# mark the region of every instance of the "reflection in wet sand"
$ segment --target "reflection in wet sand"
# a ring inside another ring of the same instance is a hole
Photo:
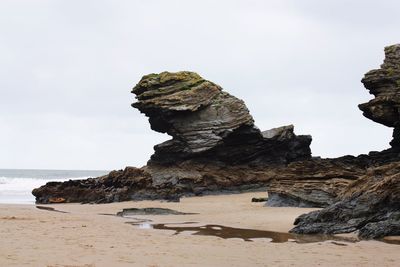
[[[194,222],[156,224],[135,222],[127,222],[133,225],[137,226],[142,229],[170,230],[175,231],[175,235],[185,232],[189,232],[193,235],[212,236],[220,237],[224,239],[235,238],[243,239],[245,241],[253,241],[253,239],[265,238],[270,239],[272,243],[282,243],[286,242],[305,243],[312,243],[328,241],[333,241],[332,244],[346,247],[347,243],[353,243],[361,241],[355,237],[346,237],[330,235],[306,235],[286,233],[272,231],[268,231],[252,229],[237,228],[220,225],[189,226],[180,226],[183,224],[193,224]],[[400,244],[400,242],[388,242],[384,240],[379,240],[387,243],[396,244]]]
[[[271,242],[276,243],[290,242],[303,243],[308,243],[319,242],[329,240],[348,242],[357,242],[357,238],[343,237],[339,237],[327,235],[300,235],[294,234],[260,230],[229,227],[221,225],[188,226],[175,226],[178,225],[195,223],[193,222],[162,224],[156,224],[144,223],[146,224],[135,222],[130,222],[130,224],[138,226],[140,228],[145,229],[170,230],[175,231],[175,234],[179,234],[183,232],[190,232],[194,235],[215,236],[226,239],[233,238],[239,238],[245,241],[254,241],[251,239],[266,238],[271,239]]]

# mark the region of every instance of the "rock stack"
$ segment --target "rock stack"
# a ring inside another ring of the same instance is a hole
[[[366,73],[362,81],[364,85],[375,98],[366,103],[360,104],[359,107],[363,112],[364,116],[378,123],[380,123],[386,126],[394,128],[393,135],[393,139],[390,144],[394,148],[400,149],[400,45],[393,45],[385,48],[385,57],[384,62],[379,69],[372,70]]]
[[[393,45],[385,48],[385,59],[380,69],[369,71],[362,80],[365,86],[375,98],[370,101],[359,106],[365,117],[390,127],[394,127],[393,139],[391,143],[392,149],[371,155],[367,158],[370,162],[369,167],[363,176],[352,183],[341,192],[334,203],[322,210],[302,215],[295,220],[296,227],[291,232],[312,234],[317,233],[334,234],[358,231],[360,238],[378,238],[389,235],[400,235],[400,164],[399,147],[400,115],[399,111],[400,103],[400,45]]]
[[[169,134],[172,139],[154,147],[155,151],[151,158],[150,163],[166,165],[173,164],[191,159],[202,159],[209,162],[222,162],[229,165],[236,165],[245,163],[260,164],[264,165],[270,163],[286,163],[297,160],[310,158],[311,154],[309,146],[311,142],[311,136],[296,136],[293,132],[293,125],[262,132],[254,125],[254,121],[243,101],[223,91],[221,87],[204,79],[194,72],[180,72],[176,73],[164,72],[159,74],[152,74],[144,76],[132,90],[138,101],[131,105],[138,109],[148,117],[152,129],[159,132]]]
[[[296,226],[292,231],[296,233],[342,233],[358,231],[361,238],[378,238],[383,236],[400,234],[400,112],[400,45],[385,47],[385,60],[380,69],[369,71],[361,81],[376,98],[359,106],[365,117],[394,129],[393,138],[390,149],[380,152],[371,152],[367,155],[348,156],[332,159],[312,158],[310,148],[311,136],[296,136],[292,125],[280,127],[262,132],[254,125],[254,121],[243,101],[223,91],[221,87],[191,72],[164,73],[145,75],[132,90],[137,100],[132,106],[138,109],[148,117],[152,130],[171,135],[172,139],[154,147],[155,152],[146,166],[140,168],[128,167],[124,170],[114,171],[102,177],[63,182],[52,182],[33,190],[37,203],[68,202],[86,202],[103,203],[117,201],[145,199],[159,199],[178,200],[182,196],[229,192],[241,192],[251,190],[268,190],[268,206],[279,206],[325,207],[324,209],[300,216],[295,222]]]
[[[243,101],[223,91],[221,87],[192,72],[183,71],[175,73],[166,72],[144,76],[132,90],[138,100],[131,105],[148,116],[151,128],[156,131],[169,134],[172,139],[154,147],[155,152],[145,167],[140,168],[128,167],[124,170],[114,171],[105,176],[93,179],[70,181],[62,183],[50,183],[32,191],[38,203],[49,203],[53,199],[63,199],[67,202],[94,202],[98,203],[138,199],[166,199],[175,200],[184,195],[197,195],[221,192],[239,192],[251,190],[265,190],[267,184],[289,163],[311,158],[311,136],[296,136],[292,125],[276,128],[262,132],[254,125],[254,121]]]

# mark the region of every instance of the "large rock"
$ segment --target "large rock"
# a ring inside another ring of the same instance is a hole
[[[93,202],[100,203],[129,200],[156,199],[178,200],[182,196],[198,195],[233,192],[256,191],[265,191],[268,187],[269,193],[268,203],[272,206],[293,206],[324,207],[334,202],[335,198],[353,181],[364,174],[370,163],[369,156],[364,155],[357,157],[348,156],[336,159],[323,159],[315,158],[303,161],[297,161],[286,164],[274,164],[249,166],[248,164],[228,165],[222,162],[209,162],[197,159],[187,160],[168,166],[153,163],[141,168],[128,167],[124,170],[114,171],[109,174],[99,178],[64,182],[53,182],[34,190],[33,192],[38,203],[48,203],[52,199],[63,199],[67,202]]]
[[[182,196],[200,195],[220,193],[227,193],[251,191],[265,191],[272,180],[295,181],[303,177],[304,183],[291,190],[291,200],[296,199],[304,206],[324,207],[333,202],[337,195],[352,181],[361,176],[364,171],[362,159],[351,157],[355,161],[360,161],[360,166],[352,169],[341,160],[337,162],[321,159],[312,159],[305,161],[293,162],[288,164],[257,166],[250,166],[246,164],[232,165],[227,166],[225,163],[219,162],[212,163],[198,160],[187,160],[174,165],[151,164],[139,169],[132,167],[128,167],[124,170],[114,171],[107,175],[99,178],[64,182],[52,182],[32,191],[38,203],[49,203],[53,199],[62,199],[66,202],[87,202],[104,203],[118,201],[150,199],[163,199],[177,201]]]
[[[123,170],[113,171],[104,176],[96,178],[90,178],[82,180],[71,180],[64,182],[49,182],[45,185],[33,190],[32,193],[36,198],[36,203],[53,203],[52,199],[61,199],[64,201],[58,201],[67,203],[76,202],[88,203],[92,202],[97,203],[103,203],[132,200],[132,193],[147,191],[147,189],[151,188],[151,176],[146,172],[144,170],[132,167],[127,167]]]
[[[341,157],[334,159],[311,158],[309,146],[311,138],[307,136],[296,136],[293,132],[293,126],[285,126],[262,132],[255,127],[253,120],[243,102],[225,92],[218,86],[190,72],[151,74],[144,77],[133,90],[139,100],[132,105],[148,116],[152,129],[171,135],[172,139],[155,147],[155,152],[147,166],[139,169],[130,167],[99,178],[61,183],[49,183],[33,191],[38,203],[47,203],[54,199],[62,199],[66,202],[108,202],[135,199],[161,199],[178,200],[180,196],[225,192],[241,192],[249,190],[268,190],[269,195],[268,206],[300,206],[327,207],[322,210],[303,215],[297,219],[295,233],[339,233],[360,230],[360,237],[377,237],[399,233],[399,180],[400,162],[399,149],[398,100],[399,46],[385,48],[386,58],[381,70],[368,72],[362,81],[376,98],[360,106],[365,116],[390,127],[394,127],[394,138],[391,149],[380,152],[371,152],[367,155]]]
[[[379,153],[375,153],[369,159],[376,158],[369,165],[366,173],[343,190],[333,204],[321,210],[302,215],[295,220],[296,226],[291,232],[310,234],[318,233],[333,234],[358,231],[361,238],[378,238],[389,235],[400,235],[400,174],[399,139],[400,73],[400,44],[384,48],[386,57],[380,69],[368,72],[362,81],[367,89],[376,97],[372,100],[359,106],[367,118],[390,127],[395,127],[390,149]]]
[[[353,181],[359,178],[365,171],[368,164],[368,159],[364,156],[355,157],[349,156],[335,159],[319,159],[315,158],[310,160],[291,163],[278,171],[267,187],[268,195],[268,200],[266,205],[272,207],[325,207],[333,203],[342,190],[343,190]]]
[[[296,136],[293,132],[293,126],[289,126],[271,130],[263,133],[254,125],[254,121],[243,101],[223,91],[221,87],[202,78],[198,74],[191,72],[180,72],[176,73],[165,72],[158,74],[145,75],[132,90],[138,101],[132,105],[149,117],[150,126],[153,130],[171,135],[172,139],[154,147],[155,151],[150,163],[165,164],[175,164],[180,161],[196,158],[204,159],[208,161],[221,161],[230,165],[244,163],[264,164],[273,162],[286,163],[296,160],[310,158],[311,152],[309,146],[311,142],[311,136]]]
[[[399,148],[400,146],[400,67],[400,44],[385,47],[385,57],[384,62],[379,69],[372,70],[366,73],[362,81],[364,85],[375,97],[367,103],[361,104],[358,106],[363,112],[364,116],[374,121],[390,127],[394,127],[393,135],[393,139],[391,143],[392,147]]]
[[[356,157],[352,156],[346,156],[337,158],[325,159],[314,158],[309,160],[293,162],[289,164],[270,180],[267,187],[268,197],[267,206],[278,207],[286,207],[290,206],[297,207],[325,207],[336,202],[341,192],[347,188],[352,182],[364,176],[370,168],[381,166],[390,163],[400,161],[400,152],[396,149],[389,149],[379,152],[371,152],[367,155],[363,154]]]
[[[153,130],[171,135],[173,139],[155,146],[155,152],[146,166],[140,169],[129,167],[124,170],[114,171],[107,175],[96,179],[78,180],[61,183],[50,183],[32,191],[38,203],[47,203],[54,199],[62,199],[66,202],[109,202],[136,199],[166,199],[175,200],[184,195],[196,195],[220,192],[241,192],[251,190],[265,190],[268,183],[283,171],[286,165],[301,160],[311,159],[311,136],[296,136],[292,125],[280,127],[262,132],[254,125],[254,121],[243,101],[223,91],[221,87],[202,78],[194,72],[180,72],[176,73],[164,72],[144,76],[132,90],[138,100],[133,105],[148,117]],[[292,176],[298,175],[301,164],[290,172]]]
[[[400,235],[400,166],[399,161],[370,169],[363,177],[354,182],[341,193],[339,197],[339,201],[322,210],[302,215],[296,219],[295,223],[296,227],[291,230],[291,232],[303,234],[333,234],[354,232],[358,230],[360,238],[379,238],[390,235]]]
[[[53,199],[62,199],[66,202],[87,202],[104,203],[118,201],[149,199],[163,199],[177,201],[182,196],[253,191],[265,191],[268,187],[269,195],[268,205],[273,206],[284,206],[325,207],[334,202],[338,196],[349,184],[365,174],[369,166],[377,166],[391,162],[396,159],[397,154],[386,151],[356,157],[348,156],[335,159],[323,159],[315,158],[303,161],[295,161],[288,164],[272,164],[262,166],[258,165],[250,166],[246,164],[230,165],[220,162],[209,163],[203,160],[186,160],[173,165],[151,164],[139,169],[132,167],[128,167],[124,170],[114,171],[109,174],[99,178],[64,182],[53,182],[34,190],[37,202],[42,203],[49,203]]]

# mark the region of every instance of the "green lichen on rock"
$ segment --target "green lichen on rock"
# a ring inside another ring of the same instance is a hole
[[[196,73],[185,71],[175,73],[169,72],[163,72],[159,74],[152,74],[144,76],[134,88],[133,87],[132,93],[136,94],[136,98],[140,101],[132,105],[145,113],[150,109],[157,109],[173,111],[194,111],[198,109],[202,106],[207,105],[211,102],[212,98],[218,94],[222,89],[217,85],[204,79]]]
[[[395,74],[395,72],[393,68],[391,67],[390,66],[387,70],[387,74],[390,76],[396,75]]]

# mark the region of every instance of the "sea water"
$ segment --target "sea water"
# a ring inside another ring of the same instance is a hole
[[[101,176],[106,174],[110,171],[90,170],[42,170],[36,169],[32,170],[28,169],[0,169],[0,203],[25,204],[34,204],[35,199],[31,192],[34,188],[40,187],[50,181],[63,181],[88,178]]]

